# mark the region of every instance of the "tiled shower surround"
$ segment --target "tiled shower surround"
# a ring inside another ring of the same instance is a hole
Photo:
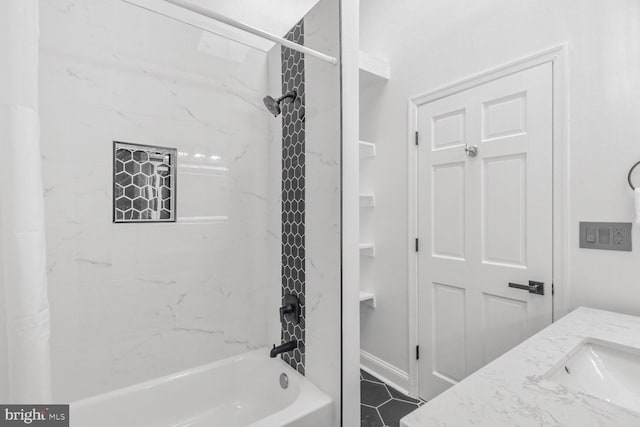
[[[244,63],[223,60],[197,51],[202,32],[121,2],[82,0],[40,0],[40,105],[43,184],[45,195],[49,295],[52,321],[51,346],[54,399],[61,402],[73,401],[271,345],[266,318],[277,321],[280,233],[268,234],[269,200],[280,197],[280,163],[270,164],[271,124],[279,120],[269,116],[260,100],[268,92],[265,54],[260,51],[248,51]],[[177,148],[177,223],[112,224],[113,140]]]
[[[282,66],[282,93],[286,94],[296,90],[298,96],[294,102],[285,101],[282,107],[282,278],[282,295],[291,294],[298,297],[301,305],[300,320],[298,326],[287,320],[281,331],[281,338],[283,342],[298,340],[298,348],[292,353],[283,353],[282,358],[300,373],[305,374],[305,314],[306,309],[305,298],[305,133],[305,99],[304,54],[282,46],[281,52]],[[304,44],[304,26],[302,20],[285,37],[299,44]]]
[[[340,402],[340,197],[339,67],[305,56],[302,86],[302,56],[296,56],[300,98],[296,105],[283,102],[283,117],[271,117],[262,104],[265,94],[282,95],[282,54],[292,54],[277,47],[265,58],[264,51],[248,50],[244,63],[225,61],[198,51],[200,31],[120,2],[40,0],[40,108],[42,132],[43,184],[45,195],[49,294],[52,320],[51,351],[55,401],[73,401],[257,349],[265,349],[292,334],[282,332],[277,314],[284,283],[303,299],[303,323],[292,330],[302,347],[288,356],[316,385]],[[113,140],[177,148],[177,222],[168,224],[112,224]],[[304,19],[304,42],[332,55],[338,55],[336,4],[322,2]],[[288,199],[292,215],[290,249],[281,243],[286,224],[281,217]],[[294,193],[282,199],[282,191],[288,184]],[[282,139],[283,118],[291,137]],[[306,123],[299,116],[307,102]],[[290,164],[293,177],[282,180]],[[300,42],[303,28],[301,24],[297,29]]]

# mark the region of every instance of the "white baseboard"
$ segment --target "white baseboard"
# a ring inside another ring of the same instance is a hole
[[[409,377],[408,373],[373,355],[363,350],[360,350],[360,354],[361,368],[371,374],[377,377],[392,387],[405,394],[408,394],[409,386]]]

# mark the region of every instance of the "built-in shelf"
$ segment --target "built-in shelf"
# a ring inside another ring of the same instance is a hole
[[[360,291],[359,297],[361,303],[364,303],[368,305],[372,308],[376,308],[376,298],[374,292]]]
[[[370,85],[387,81],[390,77],[390,65],[388,60],[360,51],[359,54],[360,81],[361,87],[366,87]]]
[[[375,257],[375,244],[371,243],[360,243],[359,247],[360,249],[360,255],[365,256],[371,257]]]
[[[374,143],[363,141],[359,141],[359,148],[360,158],[372,158],[376,156],[376,147]]]
[[[390,77],[390,65],[388,60],[361,51],[359,52],[360,86],[361,89],[388,81]],[[359,159],[365,159],[374,158],[376,155],[376,147],[375,143],[359,140]],[[375,194],[371,192],[367,193],[360,193],[359,198],[359,206],[362,208],[370,208],[375,207],[376,203]],[[360,303],[376,309],[376,297],[374,293],[360,290]],[[375,257],[375,243],[360,243],[359,247],[361,256],[370,257]]]
[[[375,195],[373,194],[360,194],[359,197],[359,203],[360,207],[375,207]]]

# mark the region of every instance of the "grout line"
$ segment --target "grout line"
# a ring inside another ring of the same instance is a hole
[[[378,408],[388,403],[393,400],[395,400],[392,396],[391,398],[383,402],[379,405],[376,407]]]
[[[378,409],[377,407],[376,409],[375,409],[380,419],[384,425],[386,425],[385,421]]]
[[[418,407],[421,405],[418,403],[409,401],[397,398],[392,399],[403,403],[409,404],[414,406]]]
[[[367,382],[371,384],[383,385],[390,398],[376,406],[372,406],[361,402],[361,408],[374,409],[384,427],[390,427],[385,421],[379,409],[383,406],[392,401],[398,401],[412,406],[416,409],[428,402],[419,399],[415,399],[397,390],[369,373],[369,375],[376,380],[365,379],[361,371],[361,382]],[[417,400],[417,402],[411,401],[396,397],[391,392],[392,389],[396,394],[404,397],[408,399]],[[414,411],[410,410],[407,414]]]

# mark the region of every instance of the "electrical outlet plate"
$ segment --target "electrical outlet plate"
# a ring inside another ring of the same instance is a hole
[[[587,222],[580,222],[579,233],[580,231],[580,248],[622,251],[632,251],[632,223]]]

